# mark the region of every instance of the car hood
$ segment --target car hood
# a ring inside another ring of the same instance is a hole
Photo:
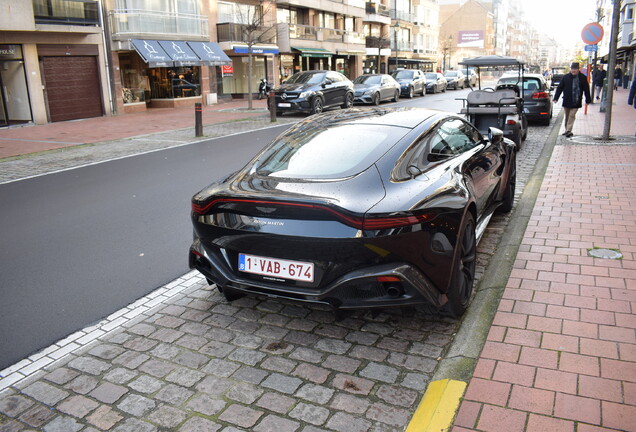
[[[408,84],[412,83],[413,80],[411,79],[395,79],[399,82],[397,83],[404,84]]]
[[[241,170],[223,182],[213,184],[203,190],[193,197],[193,202],[203,203],[220,198],[231,198],[318,204],[339,207],[353,213],[364,214],[385,197],[385,188],[376,166],[372,165],[360,174],[342,179],[289,179],[266,176],[250,173],[248,169]]]

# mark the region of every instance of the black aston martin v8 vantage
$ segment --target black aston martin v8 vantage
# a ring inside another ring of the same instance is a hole
[[[294,126],[274,140],[241,170],[197,193],[192,200],[193,243],[189,255],[189,266],[198,270],[230,300],[250,293],[329,305],[337,309],[345,309],[430,304],[453,316],[461,316],[470,301],[475,273],[476,245],[495,209],[509,211],[513,205],[516,174],[514,143],[493,127],[485,138],[470,124],[456,115],[432,110],[403,108],[344,109],[312,116]]]

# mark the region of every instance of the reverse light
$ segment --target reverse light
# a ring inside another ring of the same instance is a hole
[[[550,95],[546,92],[537,92],[532,95],[532,99],[546,99],[550,97]]]

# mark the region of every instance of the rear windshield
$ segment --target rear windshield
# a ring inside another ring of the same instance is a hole
[[[524,78],[523,87],[524,90],[537,90],[541,89],[541,80],[534,78]],[[519,85],[519,81],[520,81],[518,77],[510,77],[508,78],[503,78],[499,80],[498,84],[514,84]]]
[[[427,73],[426,76],[426,78],[431,79],[437,79],[437,74],[435,73]]]
[[[374,163],[409,131],[410,129],[392,126],[361,124],[345,124],[333,127],[296,128],[277,139],[258,159],[251,170],[259,175],[286,178],[320,179],[349,177],[364,171]]]

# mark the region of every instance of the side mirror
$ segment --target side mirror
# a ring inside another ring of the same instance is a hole
[[[495,144],[502,143],[503,141],[504,135],[503,131],[497,128],[493,127],[489,127],[488,132],[488,138],[491,143]]]

